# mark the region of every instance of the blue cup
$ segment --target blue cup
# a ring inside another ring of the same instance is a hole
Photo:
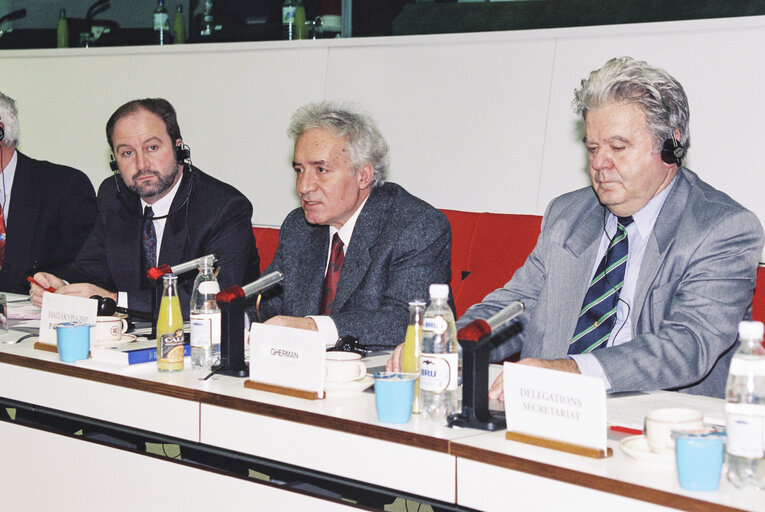
[[[415,382],[419,375],[415,373],[382,372],[374,375],[375,385],[375,397],[378,420],[385,423],[407,423],[411,417],[414,395]]]
[[[690,490],[716,490],[719,485],[724,454],[723,434],[710,429],[705,429],[700,431],[680,432],[674,432],[678,478],[682,488]]]
[[[73,362],[79,360],[87,359],[89,354],[91,326],[89,324],[69,322],[56,324],[57,346],[60,360],[66,362]]]

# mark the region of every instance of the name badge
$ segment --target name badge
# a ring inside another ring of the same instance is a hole
[[[64,322],[72,322],[89,324],[95,326],[96,322],[98,301],[94,299],[56,294],[45,292],[43,296],[40,324],[39,341],[48,344],[56,345],[57,341],[55,325]]]
[[[250,380],[259,383],[317,393],[321,396],[324,392],[325,360],[326,349],[319,334],[315,331],[254,323],[250,327]]]
[[[509,431],[601,451],[607,451],[606,393],[604,384],[599,378],[511,363],[504,363],[504,389],[507,430]]]

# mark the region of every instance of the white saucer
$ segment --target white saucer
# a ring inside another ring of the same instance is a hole
[[[374,383],[374,379],[370,375],[365,375],[364,378],[353,381],[340,383],[330,382],[325,383],[325,391],[328,395],[333,394],[347,394],[363,392],[367,389]]]
[[[100,342],[96,341],[93,345],[101,347],[104,346],[115,346],[124,345],[128,343],[136,342],[136,336],[132,334],[122,334],[121,338],[116,341],[108,341],[106,342],[102,341]]]
[[[629,456],[638,461],[665,464],[674,464],[675,460],[675,453],[661,454],[651,451],[644,435],[635,435],[623,439],[620,443],[621,449]]]

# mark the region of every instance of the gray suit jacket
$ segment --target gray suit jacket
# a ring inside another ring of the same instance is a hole
[[[692,171],[682,168],[657,220],[645,251],[631,308],[633,338],[629,343],[592,352],[602,366],[614,392],[668,389],[719,397],[723,396],[729,365],[736,339],[738,322],[750,316],[757,266],[763,246],[763,230],[757,217],[727,196],[702,181]],[[513,300],[522,300],[527,308],[519,322],[509,328],[510,339],[505,339],[491,354],[498,361],[520,350],[521,356],[551,359],[565,357],[588,285],[603,230],[604,209],[590,187],[555,198],[545,214],[538,243],[525,263],[504,287],[491,293],[479,304],[472,306],[459,321],[460,326],[475,318],[486,318]]]
[[[357,336],[362,344],[373,346],[394,346],[403,341],[408,321],[408,302],[417,299],[426,300],[430,283],[450,283],[451,228],[445,215],[392,182],[373,189],[358,218],[345,258],[331,317],[336,325],[340,336],[348,335]],[[277,252],[265,273],[280,269],[285,275],[282,286],[274,288],[261,305],[261,320],[277,315],[304,316],[318,314],[329,246],[329,227],[307,224],[302,208],[292,210],[281,226]],[[249,311],[252,321],[256,319],[254,308]]]

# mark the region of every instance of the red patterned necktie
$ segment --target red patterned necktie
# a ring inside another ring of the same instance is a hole
[[[153,211],[150,206],[146,206],[144,210],[144,221],[142,231],[143,265],[143,275],[145,276],[147,271],[151,268],[157,265],[157,241],[156,232],[153,223]]]
[[[338,283],[344,260],[343,243],[336,232],[332,240],[330,257],[328,266],[323,285],[321,305],[321,314],[328,314],[332,313],[333,303],[336,295]]]
[[[2,268],[2,264],[4,259],[4,253],[6,242],[6,234],[5,219],[3,211],[2,206],[0,206],[0,268]]]

